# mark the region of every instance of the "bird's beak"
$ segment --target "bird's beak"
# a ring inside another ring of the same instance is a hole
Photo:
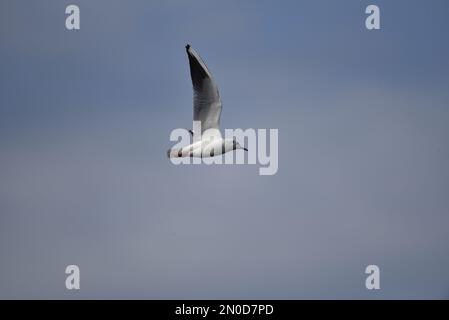
[[[243,148],[244,151],[248,151],[248,149],[244,147]]]

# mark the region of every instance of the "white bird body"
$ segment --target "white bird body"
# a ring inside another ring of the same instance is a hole
[[[235,150],[234,142],[235,140],[231,139],[227,139],[220,138],[209,140],[203,139],[199,141],[185,147],[178,149],[171,149],[170,152],[171,152],[170,157],[196,157],[205,158],[220,155],[229,151]]]
[[[223,139],[220,132],[219,126],[222,107],[218,89],[206,65],[197,53],[187,43],[186,50],[189,59],[190,71],[193,86],[194,96],[193,120],[201,122],[201,138],[197,141],[185,147],[177,149],[170,149],[167,153],[168,157],[211,157],[225,153],[234,150],[239,149],[248,150],[245,148],[241,147],[235,139]]]

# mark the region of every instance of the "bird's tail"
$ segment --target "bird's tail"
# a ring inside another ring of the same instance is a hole
[[[181,148],[177,148],[175,149],[171,149],[167,150],[167,157],[170,158],[175,158],[182,157],[182,150]]]

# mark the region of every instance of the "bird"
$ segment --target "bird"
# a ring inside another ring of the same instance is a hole
[[[220,131],[220,121],[222,105],[217,85],[213,79],[211,74],[204,62],[195,50],[188,43],[185,47],[189,62],[190,72],[193,89],[193,122],[198,121],[201,125],[201,134],[199,139],[195,139],[198,134],[193,130],[189,130],[194,139],[193,143],[182,148],[172,148],[167,151],[168,158],[194,157],[200,157],[200,158],[217,156],[233,150],[241,149],[248,152],[248,149],[240,145],[235,138],[223,138]]]

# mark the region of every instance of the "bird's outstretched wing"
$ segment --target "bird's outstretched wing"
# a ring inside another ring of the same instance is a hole
[[[201,121],[201,133],[209,129],[215,129],[219,130],[219,125],[222,106],[219,94],[218,89],[207,67],[201,58],[189,44],[187,44],[186,49],[189,60],[191,78],[192,80],[194,95],[194,101],[193,108],[194,106],[193,119],[195,121]]]

